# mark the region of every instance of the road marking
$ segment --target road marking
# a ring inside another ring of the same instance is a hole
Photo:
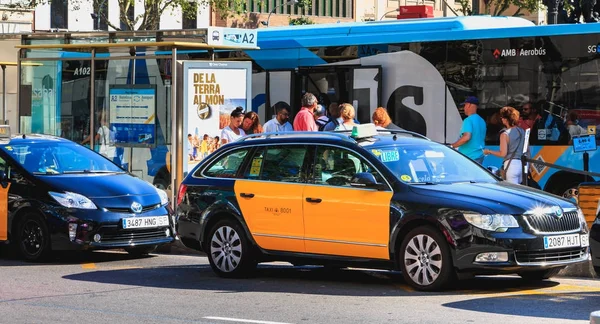
[[[258,320],[240,319],[232,318],[222,317],[206,316],[208,317],[203,317],[204,319],[215,320],[225,321],[234,322],[252,323],[261,324],[291,324],[289,323],[280,322],[264,321]]]
[[[414,291],[416,290],[411,287],[405,284],[396,284],[395,286],[398,288],[407,292],[416,292]]]
[[[86,263],[81,265],[81,267],[84,269],[96,269],[96,267],[95,263]]]

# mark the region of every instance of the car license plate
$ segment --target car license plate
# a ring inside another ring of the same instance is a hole
[[[122,219],[122,224],[124,229],[141,228],[149,228],[167,226],[169,225],[169,221],[168,216],[156,216],[152,217],[140,217],[126,218]]]
[[[588,247],[589,243],[587,235],[573,234],[568,235],[550,236],[544,236],[544,249],[556,249],[572,247]]]

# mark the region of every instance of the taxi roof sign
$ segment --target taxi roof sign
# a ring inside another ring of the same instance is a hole
[[[355,139],[365,138],[377,136],[378,132],[376,127],[373,123],[370,123],[366,124],[362,124],[353,126],[351,137]]]
[[[0,125],[0,138],[9,138],[11,137],[10,126],[8,125]]]

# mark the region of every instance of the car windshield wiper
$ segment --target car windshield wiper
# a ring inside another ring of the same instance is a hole
[[[414,182],[409,184],[422,185],[435,185],[439,183],[429,182]]]
[[[32,174],[37,175],[60,175],[61,173],[55,171],[53,172],[49,171],[43,172],[38,171],[34,171],[33,173],[32,171]]]
[[[85,169],[87,170],[69,170],[62,172],[65,174],[69,174],[94,173],[122,173],[123,171],[102,170],[89,170]]]

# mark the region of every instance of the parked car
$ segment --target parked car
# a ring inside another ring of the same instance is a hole
[[[87,148],[65,139],[47,135],[17,135],[0,137],[0,203],[5,207],[0,209],[0,239],[12,244],[20,253],[24,259],[35,261],[44,259],[52,251],[63,250],[122,249],[137,255],[149,253],[158,246],[174,241],[175,219],[174,214],[168,203],[167,193],[128,173],[108,159]]]
[[[376,130],[373,124],[356,125],[351,132],[302,132],[255,134],[225,145],[195,167],[183,180],[178,193],[178,233],[186,246],[206,252],[212,269],[220,276],[231,277],[246,276],[261,261],[288,261],[293,264],[347,266],[401,270],[407,283],[420,290],[437,290],[465,274],[501,274],[516,273],[527,279],[538,280],[550,278],[567,265],[586,261],[589,255],[588,229],[580,209],[569,201],[542,191],[502,181],[485,168],[450,148],[408,131]]]

